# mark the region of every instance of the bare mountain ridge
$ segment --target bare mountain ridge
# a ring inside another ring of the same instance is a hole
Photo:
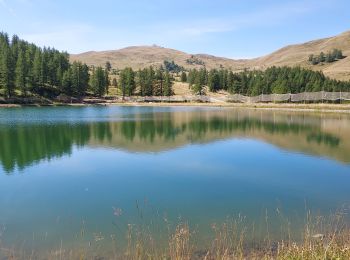
[[[323,71],[326,75],[339,80],[350,80],[350,30],[336,36],[312,41],[301,44],[290,45],[282,48],[268,55],[253,59],[243,59],[237,60],[205,54],[190,54],[177,50],[156,46],[133,46],[125,48],[119,50],[103,51],[98,52],[92,51],[70,56],[72,61],[78,60],[86,63],[89,65],[104,65],[106,61],[110,61],[114,68],[121,69],[128,66],[137,69],[147,67],[151,65],[156,66],[160,66],[164,60],[171,60],[187,69],[203,67],[202,63],[204,63],[207,69],[223,67],[235,71],[240,71],[244,69],[265,69],[272,66],[300,66],[311,69]],[[341,49],[346,57],[339,61],[328,64],[310,65],[307,57],[311,54],[318,54],[322,51],[326,53],[334,48]]]

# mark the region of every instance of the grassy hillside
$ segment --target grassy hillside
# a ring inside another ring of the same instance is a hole
[[[249,68],[263,69],[272,66],[300,66],[315,70],[322,70],[327,76],[341,80],[350,80],[350,31],[349,31],[333,37],[312,41],[306,43],[287,46],[273,53],[266,56],[251,60],[247,63]],[[336,48],[342,50],[346,58],[339,61],[328,64],[311,65],[308,61],[308,56],[311,54],[318,54],[322,52],[326,53]]]
[[[135,69],[143,68],[151,65],[160,66],[164,60],[171,60],[187,69],[203,67],[203,63],[208,69],[223,67],[235,71],[239,71],[245,69],[263,69],[273,66],[300,66],[316,70],[322,70],[327,76],[341,80],[350,80],[350,31],[349,31],[333,37],[312,41],[306,43],[287,46],[268,55],[250,60],[235,60],[203,54],[192,55],[177,50],[165,48],[157,46],[135,46],[117,50],[94,52],[88,52],[71,56],[72,61],[78,60],[86,63],[89,65],[104,65],[106,61],[110,61],[114,69],[120,69],[129,66]],[[308,61],[309,54],[318,54],[322,51],[326,53],[334,48],[341,49],[346,58],[342,60],[328,64],[311,65]]]
[[[159,66],[163,64],[164,60],[174,61],[175,63],[188,69],[193,68],[198,68],[202,67],[201,62],[203,62],[207,68],[218,68],[221,66],[235,70],[244,68],[245,61],[243,60],[237,61],[229,59],[207,55],[202,54],[194,55],[188,54],[177,50],[155,46],[133,46],[118,50],[95,52],[93,51],[75,55],[71,55],[71,60],[74,61],[78,60],[90,65],[104,65],[106,61],[110,61],[113,68],[120,69],[127,67],[132,67],[133,69],[137,69],[147,67],[151,65],[154,66]]]

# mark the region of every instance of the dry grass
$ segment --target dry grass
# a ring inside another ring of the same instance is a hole
[[[0,259],[115,259],[138,260],[161,260],[165,259],[174,260],[189,260],[193,259],[216,260],[269,259],[283,260],[288,259],[312,260],[325,259],[350,259],[350,230],[346,224],[343,213],[339,212],[329,217],[312,216],[308,212],[300,239],[292,240],[290,221],[285,221],[282,228],[285,239],[277,240],[272,240],[269,233],[268,219],[266,216],[266,227],[264,239],[251,243],[256,237],[254,226],[248,225],[244,217],[239,216],[220,225],[212,224],[213,238],[210,245],[204,248],[199,246],[195,243],[196,232],[192,231],[187,223],[179,223],[172,232],[170,227],[165,228],[169,231],[166,241],[159,242],[152,234],[149,227],[128,225],[125,239],[126,245],[123,250],[117,248],[118,241],[114,235],[108,241],[112,250],[104,251],[97,247],[88,246],[72,249],[66,249],[62,247],[62,241],[59,248],[42,253],[38,253],[33,250],[29,252],[14,248],[5,248],[0,244]]]
[[[287,46],[268,55],[254,59],[236,60],[200,54],[194,56],[203,61],[207,69],[223,67],[237,71],[241,71],[246,68],[251,69],[265,69],[272,66],[300,66],[316,70],[321,70],[328,76],[341,80],[350,80],[350,31],[345,33],[332,37],[294,45]],[[180,51],[156,46],[135,46],[118,50],[97,52],[89,52],[76,55],[71,55],[71,61],[79,60],[91,65],[104,65],[107,60],[111,62],[113,68],[120,69],[126,67],[130,67],[137,69],[151,66],[160,66],[164,60],[173,60],[178,64],[188,69],[198,67],[198,65],[190,65],[186,63],[187,59],[191,58],[191,55]],[[335,48],[341,49],[347,58],[330,64],[326,64],[315,66],[308,64],[307,59],[310,54],[317,54],[322,51],[326,53]]]

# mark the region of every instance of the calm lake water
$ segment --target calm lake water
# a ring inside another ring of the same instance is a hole
[[[296,233],[303,223],[307,210],[320,214],[327,214],[350,205],[350,115],[274,112],[240,109],[181,107],[90,107],[13,108],[0,110],[0,238],[2,245],[43,250],[87,243],[92,246],[102,245],[112,236],[124,237],[128,224],[138,225],[147,223],[153,231],[160,233],[166,229],[165,223],[173,224],[185,221],[198,232],[198,241],[205,241],[210,235],[211,224],[223,222],[240,214],[246,216],[249,223],[255,223],[257,232],[264,233],[266,215],[269,216],[271,236],[278,235],[281,215],[276,216],[276,211],[283,212],[283,218],[291,220]]]

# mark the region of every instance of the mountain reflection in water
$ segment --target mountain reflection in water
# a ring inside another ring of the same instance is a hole
[[[24,122],[0,122],[0,160],[6,173],[11,173],[16,167],[23,169],[44,159],[48,160],[70,154],[74,146],[81,147],[85,146],[114,148],[130,152],[161,152],[194,143],[206,143],[221,139],[242,138],[257,139],[270,143],[283,149],[318,156],[325,157],[344,163],[350,163],[350,117],[346,115],[339,116],[331,115],[317,115],[302,113],[273,112],[238,109],[219,109],[215,110],[169,111],[153,111],[130,113],[126,115],[120,115],[119,120],[97,120],[93,117],[89,120],[73,122],[74,120],[67,121],[53,120],[49,122],[42,121],[38,123]]]

